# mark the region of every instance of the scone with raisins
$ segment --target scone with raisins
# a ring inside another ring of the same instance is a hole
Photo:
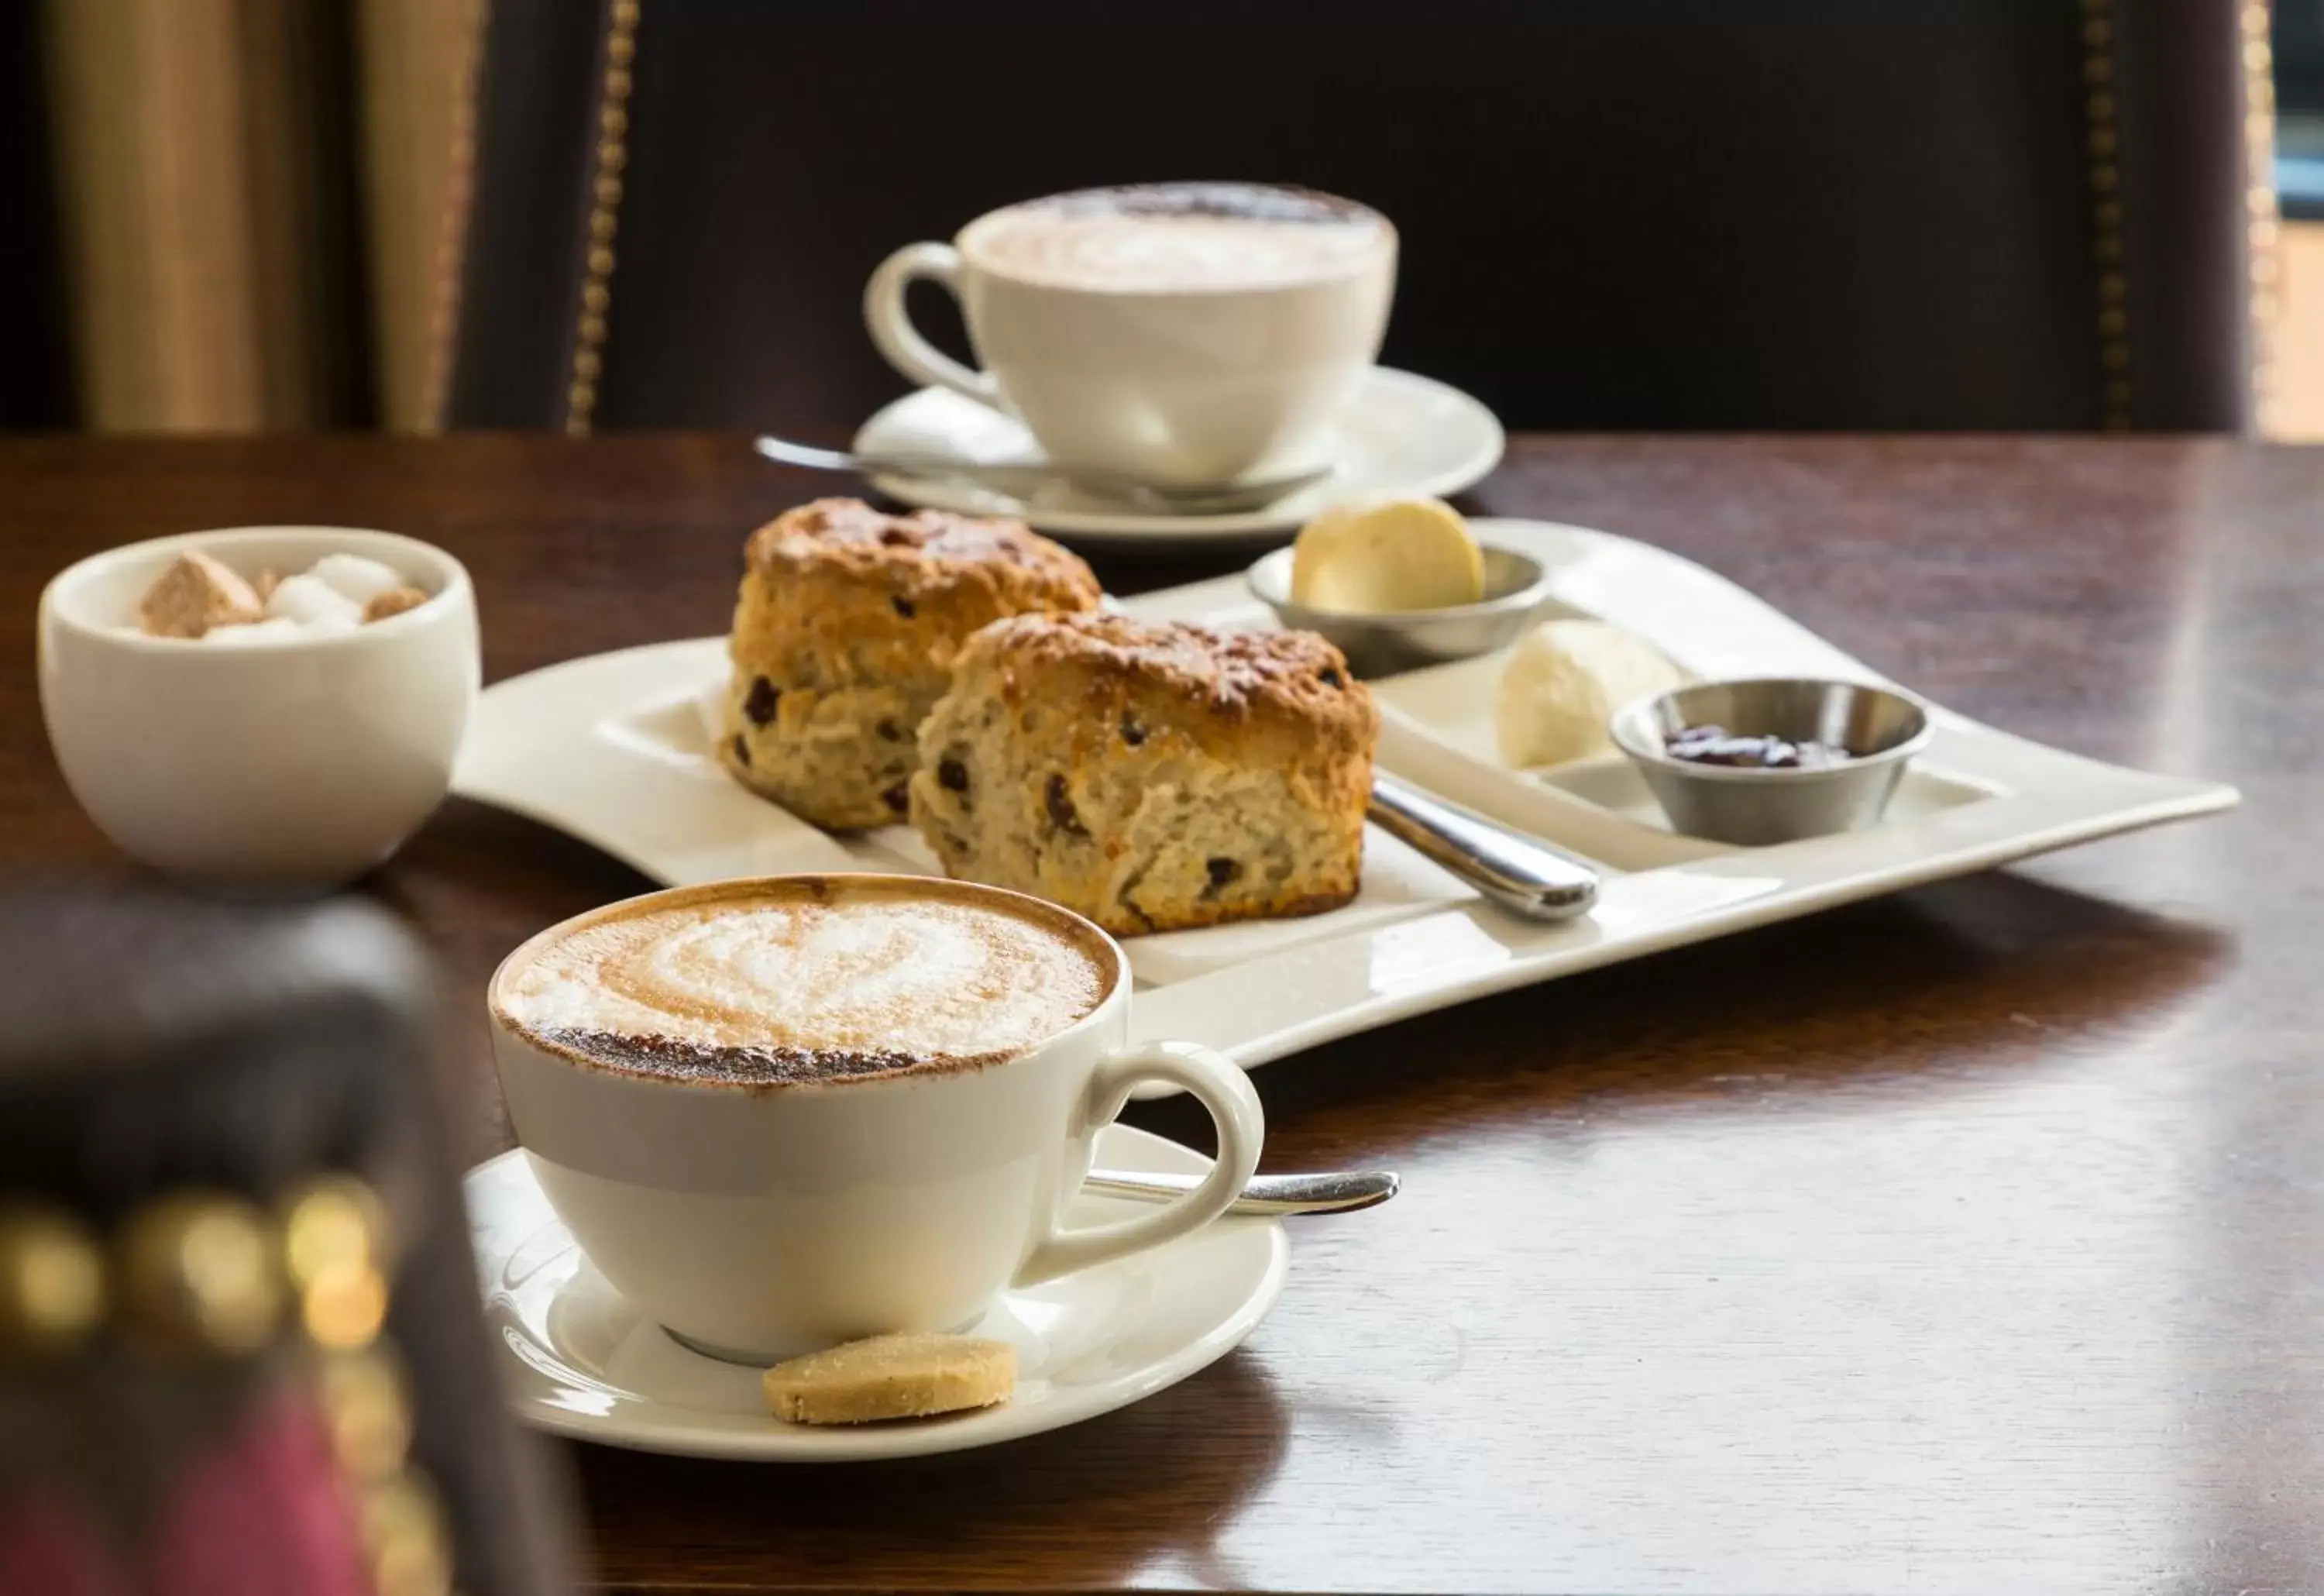
[[[733,666],[718,758],[741,782],[814,824],[835,829],[892,823],[905,815],[918,724],[948,685],[954,655],[971,634],[996,619],[1021,613],[1094,611],[1102,598],[1096,579],[1080,558],[1013,520],[975,518],[930,510],[896,518],[850,499],[828,499],[793,509],[752,535],[730,643]]]
[[[920,767],[910,786],[913,821],[953,877],[1026,891],[1074,909],[1121,936],[1328,909],[1348,902],[1357,892],[1379,714],[1335,647],[1309,632],[1227,633],[1107,613],[1021,616],[996,623],[972,637],[955,662],[952,685],[919,729]]]

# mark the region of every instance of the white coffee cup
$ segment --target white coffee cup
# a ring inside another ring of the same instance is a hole
[[[912,381],[946,388],[1020,417],[1052,461],[1182,486],[1225,483],[1259,472],[1321,465],[1325,435],[1379,351],[1396,281],[1397,234],[1376,211],[1327,196],[1250,184],[1166,184],[1061,195],[995,210],[966,225],[951,244],[917,243],[892,254],[868,281],[863,311],[872,337],[888,361]],[[940,283],[959,300],[982,370],[970,369],[931,346],[908,320],[904,291],[919,278]]]
[[[1263,1110],[1244,1073],[1220,1054],[1189,1043],[1130,1043],[1130,972],[1117,943],[1079,915],[1001,890],[922,878],[867,875],[751,879],[644,895],[582,915],[545,931],[509,955],[487,989],[496,1066],[514,1131],[556,1213],[606,1281],[643,1312],[697,1349],[739,1361],[764,1361],[882,1332],[956,1330],[973,1323],[998,1294],[1172,1241],[1219,1217],[1252,1176],[1264,1138]],[[988,903],[1055,928],[1088,952],[1103,971],[1104,996],[1083,1017],[1011,1057],[978,1067],[755,1084],[609,1067],[556,1049],[510,1015],[511,981],[544,948],[609,918],[725,897],[853,887]],[[1091,1165],[1096,1134],[1147,1082],[1184,1087],[1212,1113],[1220,1150],[1213,1169],[1194,1191],[1148,1213],[1096,1226],[1066,1229],[1064,1216]]]
[[[379,864],[408,839],[443,799],[479,678],[478,622],[470,578],[459,561],[437,547],[391,532],[332,527],[280,525],[177,534],[105,551],[71,566],[48,584],[38,606],[39,688],[51,743],[69,789],[90,817],[125,852],[166,873],[204,887],[266,893],[305,893],[333,888]],[[351,553],[383,562],[430,596],[422,605],[340,634],[233,645],[143,635],[135,625],[140,595],[182,552],[202,550],[244,576],[305,571],[327,554]]]

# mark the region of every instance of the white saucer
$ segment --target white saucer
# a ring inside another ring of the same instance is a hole
[[[1279,1220],[1226,1218],[1178,1242],[1006,1296],[973,1331],[1015,1343],[1019,1359],[1018,1391],[1009,1404],[959,1416],[866,1426],[814,1427],[778,1421],[767,1411],[757,1370],[687,1351],[619,1296],[590,1266],[548,1204],[521,1149],[470,1170],[464,1185],[483,1295],[506,1391],[520,1420],[579,1440],[670,1454],[786,1462],[841,1462],[929,1454],[991,1444],[1071,1425],[1125,1407],[1199,1371],[1240,1343],[1271,1307],[1283,1286],[1289,1252]],[[1113,1170],[1201,1173],[1209,1161],[1177,1144],[1117,1124],[1100,1134],[1099,1165]],[[1076,1224],[1098,1223],[1140,1209],[1137,1204],[1084,1196],[1073,1207]]]
[[[1090,542],[1163,544],[1245,539],[1296,526],[1333,503],[1383,495],[1446,495],[1472,485],[1498,465],[1506,443],[1501,425],[1482,403],[1446,384],[1410,374],[1377,366],[1366,374],[1321,454],[1338,465],[1332,478],[1261,510],[1234,514],[1172,516],[1130,511],[1061,484],[1029,500],[962,484],[874,478],[881,492],[906,503],[968,513],[1017,515],[1040,530]],[[853,446],[859,452],[900,451],[978,461],[1038,460],[1042,453],[1020,422],[947,390],[928,387],[882,408],[858,431]]]

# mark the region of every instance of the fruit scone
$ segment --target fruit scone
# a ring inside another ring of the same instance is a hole
[[[976,518],[929,510],[892,517],[855,500],[828,498],[790,510],[751,536],[729,648],[733,665],[718,757],[742,784],[821,827],[854,828],[890,823],[904,816],[919,723],[946,688],[954,655],[965,640],[991,621],[1021,613],[1093,611],[1102,600],[1098,583],[1083,560],[1014,520]]]
[[[1357,892],[1379,713],[1336,647],[1311,632],[1225,633],[1110,613],[1021,616],[994,623],[972,638],[955,662],[952,685],[922,725],[911,798],[913,821],[952,876],[1039,895],[1126,935],[1330,909]]]

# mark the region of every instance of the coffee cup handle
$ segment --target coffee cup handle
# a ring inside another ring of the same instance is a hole
[[[905,300],[906,290],[915,279],[937,282],[958,300],[961,261],[958,252],[948,244],[923,241],[908,245],[890,254],[872,273],[863,293],[863,317],[872,338],[882,356],[901,374],[918,383],[945,387],[994,409],[1004,408],[997,383],[991,374],[962,364],[932,346],[911,323]]]
[[[1011,1284],[1026,1287],[1176,1240],[1220,1217],[1237,1198],[1254,1174],[1264,1138],[1264,1114],[1257,1093],[1241,1069],[1213,1049],[1185,1042],[1157,1042],[1130,1047],[1099,1064],[1079,1104],[1077,1130],[1092,1135],[1116,1117],[1136,1087],[1149,1081],[1180,1086],[1202,1102],[1214,1121],[1219,1152],[1210,1174],[1194,1189],[1151,1213],[1107,1224],[1067,1230],[1052,1222],[1047,1234],[1035,1244]]]

